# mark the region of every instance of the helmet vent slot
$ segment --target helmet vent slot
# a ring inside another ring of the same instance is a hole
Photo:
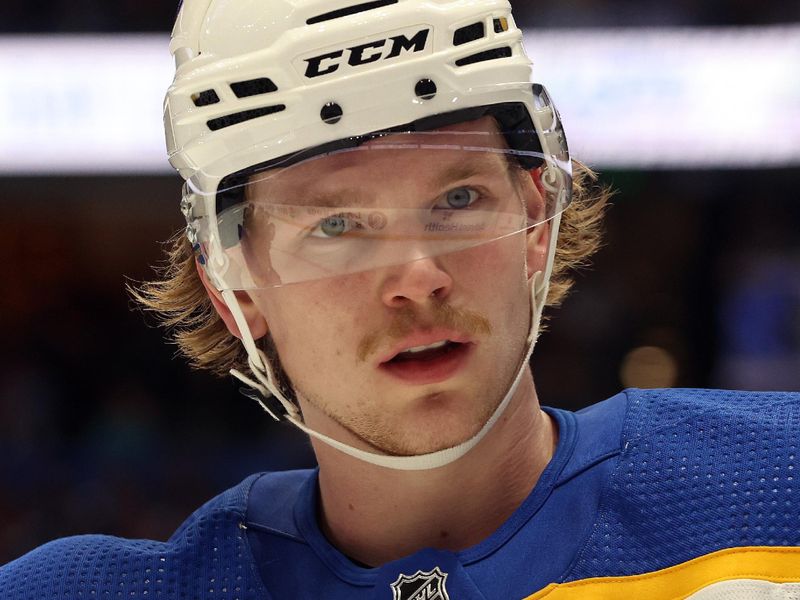
[[[309,25],[336,19],[371,10],[398,3],[400,0],[375,0],[368,2],[362,3],[339,9],[310,18],[305,22]]]
[[[512,56],[512,51],[511,47],[503,47],[481,52],[456,60],[455,64],[460,67],[486,61],[504,58],[508,58]]]
[[[191,98],[196,107],[200,107],[215,104],[221,102],[217,94],[214,89],[209,89],[198,93],[192,94]]]
[[[278,89],[274,82],[268,78],[259,78],[255,79],[231,83],[230,86],[237,98],[241,98],[269,93],[277,91]]]
[[[263,116],[283,111],[287,106],[280,104],[278,105],[270,106],[252,109],[231,114],[220,117],[207,121],[207,125],[210,130],[214,131],[228,127],[250,120]]]
[[[485,37],[485,26],[483,22],[478,22],[458,29],[454,32],[453,45],[456,46],[468,43]]]

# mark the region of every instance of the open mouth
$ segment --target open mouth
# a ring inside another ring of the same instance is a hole
[[[443,381],[454,375],[466,364],[474,344],[456,342],[449,340],[443,340],[429,345],[409,348],[397,354],[390,359],[379,364],[382,371],[406,383],[418,385],[435,383]]]
[[[464,344],[448,340],[444,340],[427,346],[420,346],[408,349],[395,355],[395,356],[384,364],[401,363],[411,361],[428,361],[435,360],[444,356],[464,345]]]

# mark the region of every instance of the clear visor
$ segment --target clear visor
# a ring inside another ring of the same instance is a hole
[[[218,285],[224,289],[260,289],[388,268],[422,259],[481,249],[516,236],[521,244],[526,234],[534,234],[569,204],[572,180],[566,143],[554,112],[549,124],[552,134],[545,151],[535,130],[502,131],[491,115],[429,131],[392,131],[365,136],[346,147],[308,157],[291,157],[269,164],[262,170],[245,174],[217,191],[215,227],[199,232],[198,247],[212,267]],[[528,136],[528,143],[512,148],[509,142]],[[198,194],[188,183],[187,195]]]

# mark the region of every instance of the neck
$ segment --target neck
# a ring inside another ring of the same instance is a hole
[[[345,554],[358,561],[370,565],[380,565],[428,547],[457,551],[470,547],[487,537],[509,518],[530,493],[553,454],[557,432],[550,418],[540,408],[529,370],[503,415],[482,441],[464,457],[441,468],[425,471],[398,471],[375,466],[345,455],[323,444],[314,443],[320,466],[321,526],[330,541]]]

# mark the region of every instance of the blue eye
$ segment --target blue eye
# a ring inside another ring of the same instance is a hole
[[[461,187],[449,191],[446,195],[447,208],[456,209],[462,209],[467,207],[474,203],[478,199],[479,195],[477,191],[471,188]]]
[[[337,215],[332,215],[321,220],[315,228],[310,233],[311,237],[326,238],[334,238],[339,237],[353,230],[362,228],[362,225],[348,215],[342,214]]]

